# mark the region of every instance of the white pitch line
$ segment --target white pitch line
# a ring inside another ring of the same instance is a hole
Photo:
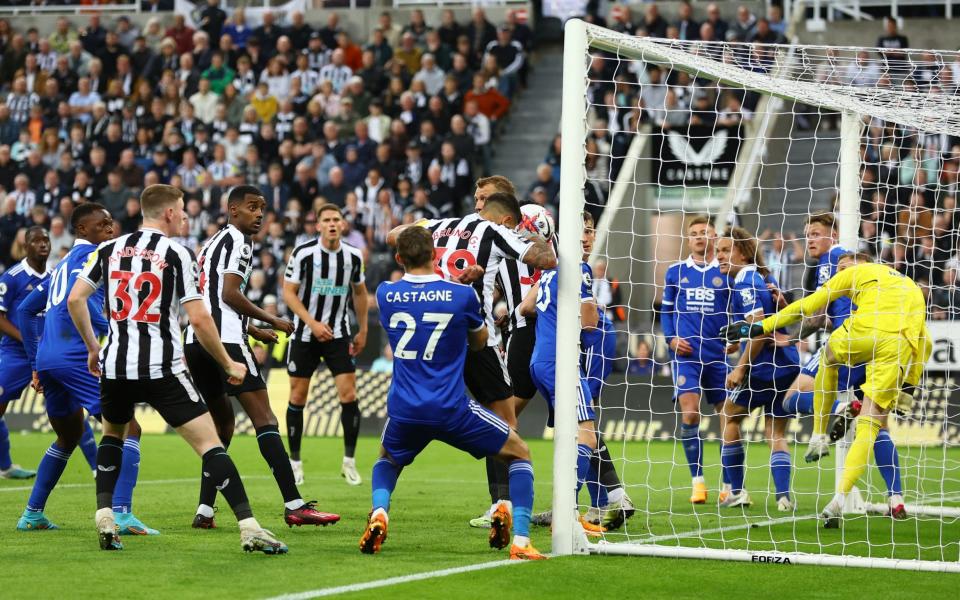
[[[525,561],[501,560],[475,564],[407,575],[399,576],[373,581],[319,589],[271,597],[266,600],[304,600],[366,590],[381,588],[406,583],[495,568],[517,564],[520,564]]]
[[[199,478],[181,478],[177,479],[142,480],[137,482],[137,485],[158,485],[188,483],[196,483]],[[95,483],[91,477],[91,481],[87,483],[68,483],[62,484],[58,483],[54,489],[86,488],[89,487],[94,487]],[[34,486],[5,487],[0,487],[0,493],[5,492],[31,491]],[[247,480],[272,479],[272,477],[264,476],[248,476],[242,479]]]
[[[649,544],[663,541],[676,540],[688,538],[700,537],[713,534],[744,529],[749,529],[776,525],[818,518],[820,515],[815,513],[807,515],[783,517],[716,528],[691,531],[679,534],[654,536],[631,541],[642,544]]]

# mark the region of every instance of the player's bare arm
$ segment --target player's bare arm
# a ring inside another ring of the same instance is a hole
[[[409,224],[402,224],[396,227],[389,232],[386,239],[387,244],[392,247],[396,247],[397,243],[398,236],[406,229],[412,226],[416,225],[408,223]]]
[[[303,303],[298,295],[300,284],[295,282],[284,281],[283,286],[283,298],[285,303],[310,329],[313,335],[319,341],[328,341],[333,339],[333,332],[327,324],[315,320]]]
[[[95,290],[88,282],[79,278],[71,290],[68,300],[68,310],[75,325],[83,340],[88,352],[88,369],[92,375],[99,377],[101,373],[99,362],[100,345],[93,329],[87,301]]]
[[[278,335],[271,329],[262,329],[248,323],[246,331],[248,335],[261,342],[268,343],[277,343],[279,339]]]
[[[488,329],[484,326],[474,331],[468,331],[468,348],[472,351],[479,351],[486,347],[488,338]]]
[[[19,331],[7,317],[5,312],[0,311],[0,334],[14,339],[17,341],[22,343],[22,338]]]
[[[599,321],[599,314],[596,302],[592,300],[590,301],[580,302],[580,309],[581,329],[595,329]]]
[[[226,372],[230,383],[236,385],[243,381],[247,371],[246,365],[232,360],[224,347],[215,323],[200,298],[184,302],[183,307],[194,330],[195,335],[202,346]]]
[[[358,284],[351,284],[353,295],[353,299],[358,326],[358,331],[353,340],[353,353],[355,356],[360,354],[365,347],[368,333],[368,314],[369,296],[365,284],[360,283]]]
[[[519,311],[522,316],[527,317],[532,317],[536,316],[536,300],[538,293],[540,284],[538,283],[535,285],[531,286],[526,295],[519,306]]]
[[[244,295],[240,289],[243,279],[239,274],[226,272],[223,283],[223,299],[226,304],[241,314],[269,324],[272,328],[288,334],[292,333],[294,329],[293,323],[286,319],[272,315],[254,304]]]
[[[547,242],[539,239],[532,242],[531,246],[526,252],[523,257],[523,262],[537,269],[551,269],[557,267],[557,258],[552,246]]]

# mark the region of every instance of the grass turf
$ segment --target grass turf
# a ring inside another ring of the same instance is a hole
[[[306,439],[304,448],[307,483],[301,487],[306,499],[319,498],[319,509],[339,512],[344,520],[329,528],[285,528],[279,495],[252,437],[239,436],[229,450],[238,463],[259,521],[291,546],[285,557],[247,556],[240,551],[234,518],[222,499],[217,531],[196,531],[189,528],[197,496],[198,459],[177,437],[150,435],[142,440],[141,482],[134,496],[136,514],[163,534],[156,538],[125,538],[125,551],[109,554],[98,551],[92,521],[94,494],[90,471],[77,451],[45,511],[62,530],[25,533],[13,531],[33,481],[0,481],[0,557],[6,576],[0,591],[2,598],[95,597],[107,590],[132,598],[257,598],[358,583],[505,558],[487,547],[485,531],[467,528],[466,521],[486,506],[487,498],[483,464],[440,444],[431,445],[402,476],[395,495],[388,543],[379,557],[361,556],[356,547],[369,507],[368,479],[376,440],[361,439],[359,467],[366,480],[362,487],[348,487],[339,476],[340,439]],[[945,597],[959,580],[942,574],[631,557],[572,557],[450,576],[354,593],[349,597],[486,598],[498,593],[534,598],[588,595],[680,598],[727,594],[733,585],[739,598],[807,598],[813,589],[818,597],[849,597],[865,589],[896,588],[903,597]],[[752,445],[747,482],[756,504],[745,513],[719,514],[712,502],[694,511],[687,502],[689,475],[674,443],[614,444],[613,455],[630,459],[619,466],[641,511],[615,539],[643,540],[650,536],[684,534],[696,528],[715,530],[778,517],[767,491],[766,449]],[[813,519],[720,531],[704,536],[711,547],[814,551],[819,540],[825,550],[886,556],[957,559],[958,521],[926,518],[894,523],[879,516],[849,520],[842,531],[823,532]],[[832,472],[805,466],[795,471],[795,486],[801,493],[801,517],[815,509],[817,489],[825,495],[832,484]],[[545,509],[550,501],[550,443],[531,442],[537,475],[537,509]],[[37,433],[12,436],[14,457],[21,465],[35,466],[52,437]],[[904,452],[905,473],[924,472],[923,480],[905,482],[908,489],[937,484],[944,495],[960,493],[955,477],[942,478],[928,466],[945,462],[925,460],[926,470],[910,469],[912,454]],[[549,550],[549,532],[534,528],[533,541],[543,550]],[[660,543],[699,545],[699,537],[680,537]],[[707,461],[719,454],[716,445],[706,446]],[[950,453],[946,464],[955,464],[960,454]]]

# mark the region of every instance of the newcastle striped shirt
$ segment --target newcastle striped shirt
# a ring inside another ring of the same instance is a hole
[[[224,277],[228,273],[239,275],[242,279],[239,291],[243,292],[252,271],[252,247],[243,234],[233,224],[228,224],[209,240],[202,249],[198,257],[199,277],[198,288],[219,332],[222,342],[227,343],[246,345],[247,341],[246,333],[248,317],[239,314],[223,300]],[[197,341],[193,327],[187,329],[187,344]]]
[[[318,238],[296,247],[290,257],[285,274],[285,281],[299,284],[298,296],[315,320],[326,323],[332,329],[334,339],[351,336],[350,314],[353,310],[352,285],[364,284],[364,266],[361,250],[341,241],[337,250],[328,250]],[[311,341],[312,330],[295,314],[293,340]]]
[[[145,380],[177,375],[185,371],[179,322],[179,306],[187,302],[202,299],[196,284],[197,268],[189,251],[157,229],[146,228],[101,244],[84,265],[79,277],[95,288],[105,287],[109,326],[107,342],[101,350],[100,359],[103,377],[112,380]]]

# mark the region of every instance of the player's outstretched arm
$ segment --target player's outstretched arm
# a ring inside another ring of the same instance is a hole
[[[272,315],[254,304],[241,292],[240,287],[243,281],[242,277],[235,273],[226,273],[223,282],[223,299],[228,305],[240,314],[268,323],[272,328],[288,334],[293,332],[293,323],[286,319]]]
[[[68,311],[88,351],[88,369],[90,373],[97,377],[101,375],[99,363],[99,357],[100,345],[93,328],[88,305],[88,300],[95,290],[92,284],[84,278],[78,278],[71,289],[68,299]]]
[[[396,247],[398,236],[407,228],[416,225],[408,223],[400,225],[394,228],[387,234],[386,243],[392,247]]]
[[[197,338],[201,345],[227,373],[229,381],[236,386],[246,377],[247,368],[244,364],[233,361],[228,354],[221,341],[219,332],[213,319],[200,298],[195,298],[184,303],[183,305]]]
[[[581,329],[595,329],[599,321],[599,314],[596,302],[594,301],[581,301],[580,306]]]
[[[538,239],[533,241],[530,248],[524,253],[522,261],[526,264],[538,269],[551,269],[557,267],[557,258],[551,245],[547,242],[543,240]]]

